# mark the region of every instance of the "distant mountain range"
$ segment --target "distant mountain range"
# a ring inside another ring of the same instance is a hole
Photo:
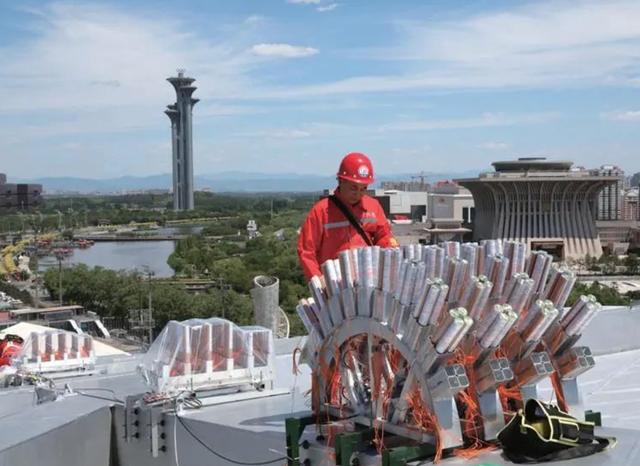
[[[194,176],[196,189],[208,188],[215,192],[314,192],[333,187],[335,183],[335,176],[306,175],[290,173],[279,174],[249,173],[233,171]],[[20,179],[13,182],[42,183],[45,194],[58,193],[116,193],[126,191],[162,189],[170,189],[172,182],[172,174],[161,174],[143,177],[127,176],[105,179],[97,179],[70,177],[46,177],[34,179]],[[424,173],[425,181],[431,183],[446,179],[476,176],[478,171],[443,173]],[[405,181],[410,181],[415,174],[379,175],[378,181],[398,180]]]

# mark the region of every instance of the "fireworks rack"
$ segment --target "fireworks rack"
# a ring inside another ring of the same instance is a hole
[[[310,298],[301,300],[296,310],[309,334],[304,359],[312,368],[312,415],[302,419],[290,419],[287,423],[287,444],[290,465],[325,457],[332,448],[340,464],[348,464],[352,456],[357,454],[361,464],[390,464],[390,457],[407,461],[438,455],[448,448],[478,449],[497,436],[512,410],[519,408],[527,398],[536,397],[538,383],[551,376],[559,405],[577,417],[584,417],[577,377],[595,365],[589,349],[575,346],[583,330],[602,308],[592,296],[582,296],[569,310],[564,307],[576,280],[575,274],[543,251],[527,252],[526,244],[514,241],[489,240],[478,243],[447,242],[428,246],[418,244],[386,249],[373,246],[342,251],[338,258],[321,264],[322,274],[309,281]],[[306,425],[317,424],[318,438],[304,433]],[[300,439],[306,439],[307,449],[299,450]]]
[[[93,346],[93,339],[90,335],[78,334],[61,330],[49,330],[42,332],[31,332],[26,338],[20,351],[12,361],[12,364],[18,371],[45,375],[50,378],[65,377],[76,374],[80,375],[94,370],[96,358]]]
[[[183,391],[201,391],[248,385],[259,389],[270,388],[273,382],[275,349],[271,330],[256,326],[237,326],[228,320],[217,318],[209,319],[192,319],[181,322],[169,321],[147,352],[139,369],[152,392],[173,395]]]

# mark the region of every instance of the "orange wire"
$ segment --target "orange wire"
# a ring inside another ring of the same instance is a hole
[[[565,398],[564,391],[560,379],[560,377],[557,371],[554,371],[550,377],[554,391],[555,391],[556,397],[558,403],[558,407],[564,412],[568,412],[568,405]]]
[[[420,394],[420,390],[417,389],[409,395],[408,403],[412,411],[412,416],[417,425],[427,432],[431,432],[434,436],[436,445],[436,451],[434,456],[433,463],[438,463],[442,458],[443,453],[442,432],[441,428],[435,415],[427,410],[422,402],[422,398]]]

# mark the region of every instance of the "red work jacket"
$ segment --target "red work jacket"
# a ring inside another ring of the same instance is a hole
[[[320,264],[329,259],[335,259],[340,251],[347,249],[367,246],[366,242],[334,203],[327,198],[323,198],[312,207],[303,225],[299,236],[297,250],[300,262],[306,278],[321,274]],[[388,221],[379,202],[373,198],[365,195],[356,205],[349,206],[355,218],[359,220],[363,228],[369,235],[374,244],[383,247],[397,246]]]

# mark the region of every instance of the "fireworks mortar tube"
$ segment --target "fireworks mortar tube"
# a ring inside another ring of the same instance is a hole
[[[433,311],[430,316],[427,323],[430,325],[437,325],[440,319],[440,317],[445,306],[446,298],[448,291],[448,286],[445,284],[438,285],[439,290],[438,297],[434,306]],[[420,322],[424,321],[421,317]],[[433,285],[436,286],[436,284]]]
[[[425,326],[429,324],[431,315],[435,311],[435,307],[438,300],[438,297],[441,291],[439,286],[432,283],[426,287],[426,292],[423,299],[416,305],[414,316],[417,314],[416,319],[421,326]]]
[[[445,269],[445,250],[439,247],[436,247],[436,253],[435,274],[435,278],[443,278],[444,273]]]
[[[361,285],[360,281],[359,258],[358,248],[353,249],[349,249],[350,255],[351,253],[351,258],[350,262],[352,267],[352,274],[354,287]]]
[[[459,301],[462,288],[464,284],[464,279],[467,274],[468,263],[466,260],[457,258],[451,258],[449,261],[449,269],[448,273],[449,283],[449,294],[448,301],[451,303],[456,303]]]
[[[437,353],[441,354],[446,353],[460,332],[464,332],[467,324],[464,317],[467,317],[467,311],[463,308],[458,307],[450,310],[437,335],[435,341],[435,348]]]
[[[502,306],[496,317],[492,321],[491,325],[487,329],[484,334],[480,339],[480,346],[486,349],[495,347],[498,343],[497,338],[504,328],[508,326],[510,322],[510,316],[506,306]]]
[[[415,263],[411,262],[412,263],[408,263],[400,296],[400,303],[404,306],[409,306],[413,295],[413,291],[416,283],[416,278],[418,270]]]
[[[602,306],[601,304],[596,302],[595,304],[596,306],[596,312],[592,313],[591,316],[586,319],[583,323],[581,327],[577,330],[578,334],[581,334],[584,330],[590,323],[602,310]]]
[[[418,261],[422,261],[423,259],[422,252],[423,254],[423,249],[421,244],[413,244],[414,254],[414,260]]]
[[[557,301],[556,306],[559,310],[563,309],[570,294],[574,286],[577,278],[574,272],[570,272],[569,280],[562,293],[559,298],[558,303]]]
[[[530,332],[525,339],[528,341],[538,341],[547,330],[551,326],[558,316],[560,314],[556,308],[551,309],[543,310],[544,320],[539,323],[537,327],[532,327]]]
[[[385,249],[381,252],[380,265],[380,278],[381,288],[383,292],[388,293],[392,292],[393,290],[392,273],[393,275],[393,257],[394,251],[391,249]]]
[[[432,295],[431,298],[433,302],[429,303],[429,305],[433,305],[435,303],[435,299],[434,292],[432,292],[433,280],[427,279],[421,287],[418,298],[413,309],[412,315],[414,319],[418,320],[423,309],[429,298],[430,291]]]
[[[340,263],[342,288],[345,289],[353,289],[355,285],[354,275],[354,271],[352,263],[352,255],[350,250],[343,250],[338,255],[338,259]]]
[[[534,281],[528,278],[524,272],[520,274],[516,274],[519,276],[513,282],[510,293],[505,301],[506,303],[510,304],[513,310],[519,315],[525,305],[530,299],[534,286]]]
[[[460,301],[460,305],[464,307],[468,310],[469,314],[474,320],[479,318],[485,309],[492,289],[492,285],[485,276],[481,275],[480,276],[471,278],[471,283],[467,285],[463,296]]]
[[[503,306],[504,305],[496,304],[487,309],[487,312],[478,319],[477,320],[477,324],[475,330],[477,339],[480,340],[482,339],[502,310]]]
[[[320,308],[313,298],[308,298],[308,303],[310,307],[312,313],[315,317],[319,324],[322,332],[325,338],[330,334],[333,328],[328,311],[325,306],[325,308]]]
[[[371,280],[372,282],[371,286],[377,288],[381,286],[380,279],[379,281],[380,275],[380,264],[381,248],[378,246],[374,246],[370,248],[371,252],[372,264],[372,276]]]
[[[513,327],[518,318],[518,314],[512,310],[508,311],[510,316],[508,325],[504,327],[502,331],[497,335],[496,340],[494,345],[499,346],[502,342],[506,336]]]
[[[436,257],[437,251],[435,247],[429,246],[425,246],[423,250],[423,261],[426,267],[426,275],[428,279],[433,279],[436,275]]]
[[[544,268],[541,276],[539,280],[537,289],[536,290],[537,293],[542,293],[545,285],[548,279],[552,264],[553,264],[553,258],[550,254],[546,254],[542,257],[544,257]]]
[[[586,305],[591,302],[590,298],[582,294],[575,302],[571,308],[562,315],[559,323],[562,327],[566,329],[566,328],[575,316],[579,314]]]
[[[446,241],[442,243],[441,242],[441,246],[444,250],[447,258],[460,258],[460,243],[455,241]]]
[[[311,319],[307,309],[308,303],[307,305],[306,299],[301,299],[299,303],[296,307],[296,311],[309,335],[315,330],[319,328],[318,323],[314,324]]]
[[[391,282],[390,280],[391,285],[390,292],[395,296],[398,288],[402,282],[401,281],[403,277],[404,270],[402,269],[402,265],[404,261],[402,254],[402,250],[399,248],[394,248],[391,261],[391,272],[390,270]]]
[[[456,349],[462,340],[464,336],[466,336],[468,332],[473,325],[474,322],[472,318],[467,315],[463,318],[464,322],[464,326],[462,330],[454,339],[448,347],[447,352],[451,353]]]
[[[399,265],[398,271],[395,283],[394,292],[393,294],[395,299],[399,301],[400,300],[405,283],[405,279],[408,268],[409,270],[410,261],[406,260],[402,260],[402,261]]]
[[[467,276],[465,277],[465,281],[471,279],[471,277],[479,275],[478,266],[478,252],[479,248],[477,244],[473,243],[465,243],[461,245],[461,258],[466,260],[468,263]]]
[[[414,286],[411,299],[411,304],[416,305],[419,301],[423,294],[425,288],[426,282],[426,265],[422,262],[418,262],[416,266],[417,268],[417,272]]]
[[[359,266],[360,278],[359,283],[361,287],[370,288],[374,287],[374,271],[373,262],[372,247],[363,247],[358,250],[359,262]]]
[[[338,274],[335,268],[335,264],[333,260],[328,260],[321,265],[321,269],[323,273],[324,280],[326,288],[327,296],[329,298],[340,295],[340,282],[338,278]]]
[[[415,260],[414,259],[414,250],[411,245],[405,245],[403,246],[402,247],[403,255],[404,259],[411,261]]]
[[[586,323],[590,322],[593,317],[598,310],[598,304],[588,303],[582,307],[581,311],[577,314],[574,317],[567,325],[565,328],[566,333],[570,336],[582,334],[581,333]]]

